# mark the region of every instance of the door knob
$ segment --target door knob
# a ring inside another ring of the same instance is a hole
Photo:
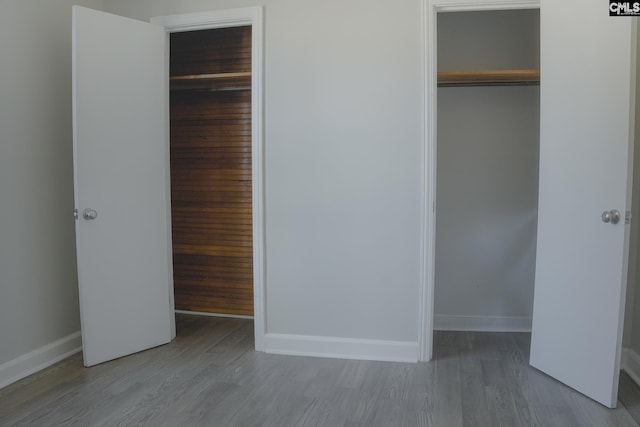
[[[615,210],[605,211],[603,212],[601,217],[603,222],[607,223],[616,224],[620,221],[621,215],[619,211],[614,209]]]
[[[93,209],[87,208],[86,207],[83,211],[82,215],[85,220],[93,220],[97,218],[97,211]]]

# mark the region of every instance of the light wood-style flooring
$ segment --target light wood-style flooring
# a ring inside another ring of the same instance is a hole
[[[55,426],[324,426],[483,426],[595,426],[638,426],[633,417],[640,417],[640,389],[625,375],[621,376],[620,402],[616,410],[607,409],[528,366],[529,334],[436,332],[434,361],[430,363],[395,363],[280,356],[253,352],[253,323],[247,320],[208,318],[180,315],[177,319],[178,337],[170,344],[91,368],[83,368],[80,353],[0,391],[0,425]]]

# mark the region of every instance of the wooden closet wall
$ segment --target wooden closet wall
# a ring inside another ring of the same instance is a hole
[[[172,228],[175,307],[179,310],[238,315],[253,315],[251,104],[251,26],[175,33],[170,35],[170,136]]]

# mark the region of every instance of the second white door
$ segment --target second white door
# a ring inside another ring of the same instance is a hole
[[[629,191],[634,127],[636,18],[609,17],[607,7],[599,0],[543,0],[541,6],[541,123],[539,210],[533,323],[530,364],[609,407],[616,407],[626,282],[628,226],[625,222],[625,211],[630,208]]]
[[[166,343],[171,340],[173,322],[171,256],[170,250],[166,118],[165,31],[162,27],[76,6],[73,10],[73,91],[75,192],[77,256],[84,363],[89,366]]]

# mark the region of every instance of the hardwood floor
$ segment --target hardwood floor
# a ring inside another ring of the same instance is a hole
[[[247,320],[206,318],[179,315],[177,319],[178,337],[170,344],[91,368],[84,368],[79,354],[19,382],[0,390],[0,425],[61,426],[73,425],[86,426],[340,426],[582,426],[636,426],[633,416],[640,417],[640,389],[624,373],[621,378],[620,401],[617,409],[609,410],[528,366],[529,334],[456,333],[436,333],[435,362],[413,364],[327,359],[271,355],[253,352],[252,322]]]

